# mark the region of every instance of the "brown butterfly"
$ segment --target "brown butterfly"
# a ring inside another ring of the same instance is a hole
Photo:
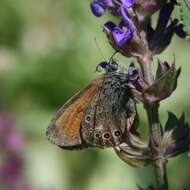
[[[102,148],[107,147],[116,146],[126,141],[127,136],[129,131],[136,125],[137,117],[135,103],[131,95],[130,89],[128,85],[128,80],[127,69],[119,65],[113,60],[110,62],[102,62],[99,64],[106,72],[95,79],[85,88],[75,95],[63,105],[52,120],[47,130],[47,137],[50,142],[59,146],[65,149],[80,149],[90,147],[98,147]]]

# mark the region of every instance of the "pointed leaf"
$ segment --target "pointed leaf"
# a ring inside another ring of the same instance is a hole
[[[177,81],[179,74],[179,70],[176,70],[175,65],[176,64],[173,64],[169,67],[171,68],[166,72],[158,79],[147,89],[146,89],[144,93],[144,97],[146,98],[149,103],[153,103],[157,101],[159,101],[165,99],[170,96],[175,89],[177,85]]]
[[[190,129],[188,124],[185,120],[185,118],[184,113],[178,120],[176,117],[173,113],[169,113],[168,118],[168,120],[166,124],[165,131],[162,141],[162,146],[164,153],[165,156],[168,160],[168,158],[176,156],[188,150],[189,149],[190,141]]]
[[[174,116],[176,115],[171,112],[168,112],[168,119],[165,126],[165,131],[168,131],[177,126],[178,120],[176,116]]]
[[[162,62],[162,61],[158,59],[158,66],[156,74],[156,79],[159,79],[164,73],[168,71],[170,67],[168,63],[166,62]]]
[[[189,39],[190,41],[190,0],[178,0],[180,7],[180,18],[184,26],[183,28],[184,30],[187,34],[187,39]]]

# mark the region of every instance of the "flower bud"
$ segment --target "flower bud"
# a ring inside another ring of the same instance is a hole
[[[91,5],[91,10],[96,17],[99,17],[103,15],[105,11],[105,7],[102,5],[96,2],[95,2],[91,3],[90,7]]]

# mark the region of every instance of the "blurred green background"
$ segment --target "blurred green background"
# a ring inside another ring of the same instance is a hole
[[[49,122],[60,106],[70,97],[98,75],[95,71],[96,65],[103,59],[97,48],[94,40],[95,36],[107,60],[113,52],[101,30],[102,26],[106,20],[106,16],[100,19],[94,17],[91,13],[89,7],[89,1],[59,0],[34,0],[30,1],[22,0],[0,0],[0,85],[1,89],[0,94],[1,108],[5,111],[12,114],[16,122],[16,128],[26,136],[26,145],[23,154],[25,162],[23,171],[28,181],[34,189],[52,190],[97,190],[101,189],[120,190],[137,190],[137,184],[146,187],[154,182],[153,168],[149,167],[139,169],[135,169],[127,165],[118,158],[112,149],[99,150],[95,149],[80,151],[65,151],[47,142],[45,132]],[[178,83],[178,87],[172,97],[163,102],[160,109],[163,124],[167,117],[167,111],[171,110],[179,116],[184,111],[189,122],[190,120],[190,93],[189,88],[190,74],[190,45],[187,41],[179,39],[175,37],[166,52],[158,57],[171,62],[175,53],[177,65],[182,67],[182,73]],[[190,158],[187,153],[170,161],[168,167],[169,182],[172,190],[180,190],[190,187]],[[146,133],[146,117],[141,106],[139,105],[141,123],[139,128]],[[117,55],[116,57],[119,61],[127,66],[131,60]],[[0,189],[5,190],[0,185]]]

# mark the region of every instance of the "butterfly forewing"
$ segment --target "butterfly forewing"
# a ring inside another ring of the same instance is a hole
[[[59,146],[67,149],[80,148],[86,147],[86,145],[83,141],[80,134],[82,117],[83,119],[84,115],[84,111],[89,104],[93,98],[99,91],[99,89],[102,85],[103,80],[104,76],[102,75],[96,79],[89,84],[88,86],[73,97],[58,111],[56,115],[52,120],[47,130],[47,136],[50,142]]]

